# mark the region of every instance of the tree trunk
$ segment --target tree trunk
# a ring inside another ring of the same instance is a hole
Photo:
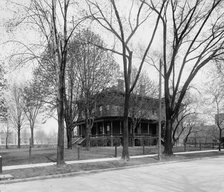
[[[73,131],[71,127],[67,126],[66,126],[67,140],[67,149],[72,149],[72,135]]]
[[[89,150],[90,150],[90,138],[91,132],[91,128],[88,122],[86,122],[86,149]]]
[[[31,139],[30,144],[32,148],[34,145],[34,125],[32,125],[30,126],[31,134]]]
[[[135,125],[136,124],[132,123],[132,147],[136,146],[135,145]]]
[[[219,129],[219,151],[221,151],[221,147],[222,135],[222,131],[223,130]]]
[[[8,149],[8,138],[9,136],[7,132],[6,139],[5,148]]]
[[[57,100],[57,104],[58,122],[58,135],[57,152],[57,165],[64,164],[64,104],[63,100],[64,101],[65,81],[64,73],[63,70],[60,70],[59,76],[58,87]],[[62,63],[61,65],[63,65]]]
[[[21,146],[21,137],[20,139],[21,135],[20,137],[21,133],[21,128],[22,127],[18,126],[18,146],[16,147],[20,148]]]
[[[169,156],[173,154],[172,147],[173,149],[172,138],[172,122],[171,120],[167,118],[166,121],[165,137],[164,138],[164,154]]]
[[[127,93],[126,91],[125,96],[124,111],[124,118],[123,133],[123,144],[122,159],[124,160],[128,160],[130,159],[129,154],[128,148],[129,144],[128,128],[128,119],[129,103],[130,93]]]

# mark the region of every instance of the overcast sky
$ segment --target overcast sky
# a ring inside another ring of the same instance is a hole
[[[0,60],[6,64],[6,66],[9,66],[8,60],[8,56],[13,53],[17,49],[16,44],[8,43],[6,44],[7,41],[14,39],[24,42],[26,44],[30,42],[34,42],[38,40],[38,36],[35,31],[27,33],[27,30],[23,28],[15,32],[11,33],[7,33],[5,26],[6,22],[13,17],[14,13],[11,9],[7,4],[7,0],[0,0],[0,28],[1,26],[0,33]],[[32,65],[26,65],[25,67],[18,69],[12,71],[13,67],[9,67],[10,73],[9,79],[23,79],[27,80],[27,79],[31,78]],[[212,69],[209,65],[202,70],[198,74],[193,82],[193,86],[198,86],[200,89],[208,79],[208,77],[206,74],[207,71]],[[137,36],[135,39],[137,43],[132,46],[137,46],[148,40],[149,35],[148,34],[149,28],[145,26],[139,31]],[[152,67],[145,63],[144,70],[148,72],[150,78],[158,82],[158,72]],[[107,44],[113,42],[113,38],[105,33],[102,33],[102,29],[99,28],[98,34],[101,34],[104,39],[108,41]],[[154,42],[154,48],[161,46],[161,31],[158,31],[157,36]],[[55,128],[57,122],[53,120],[47,123],[47,127]],[[19,3],[26,3],[28,0],[18,0]],[[118,62],[120,63],[122,70],[121,60],[116,56]],[[127,6],[125,2],[124,10],[126,10]],[[97,28],[93,29],[97,31]]]

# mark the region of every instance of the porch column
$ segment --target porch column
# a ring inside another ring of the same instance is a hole
[[[105,135],[105,123],[106,122],[102,121],[102,125],[103,133],[101,134]]]
[[[141,127],[142,123],[140,121],[139,127],[140,141],[141,147],[143,144],[143,136],[141,135],[142,131],[141,128],[142,130],[142,125]]]
[[[150,134],[150,133],[149,130],[150,132],[149,127],[149,123],[147,123],[147,133]]]
[[[110,125],[111,140],[111,146],[113,146],[113,122],[111,120]]]
[[[98,123],[96,123],[96,137],[98,137]]]
[[[110,128],[111,136],[113,136],[113,122],[111,120],[110,124]]]
[[[83,136],[82,130],[83,128],[82,123],[79,127],[80,129],[80,136]]]
[[[140,121],[139,128],[139,134],[143,133],[142,132],[141,127],[141,123]]]

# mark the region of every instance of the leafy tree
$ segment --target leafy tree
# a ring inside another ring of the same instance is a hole
[[[68,45],[68,57],[65,76],[65,89],[64,100],[65,104],[64,109],[64,114],[66,126],[67,144],[67,148],[72,148],[72,134],[74,126],[74,122],[77,120],[79,112],[78,111],[77,100],[81,101],[83,107],[78,109],[84,111],[89,111],[87,116],[86,114],[84,118],[89,120],[86,122],[92,122],[94,116],[92,112],[94,104],[96,101],[95,96],[101,91],[108,86],[113,83],[114,77],[117,73],[118,68],[117,64],[113,60],[112,56],[103,50],[91,44],[94,43],[103,44],[103,42],[99,36],[90,31],[91,30],[86,29],[81,31],[74,36],[71,40]],[[42,61],[40,65],[35,69],[35,79],[39,79],[40,84],[44,85],[46,93],[44,97],[45,106],[47,106],[49,110],[53,112],[56,107],[56,94],[54,90],[56,86],[56,75],[55,77],[56,70],[54,62],[52,62],[52,58],[50,57],[48,52],[42,56]],[[92,125],[87,123],[86,127],[90,127],[86,129],[91,130]],[[84,100],[86,104],[83,104]]]
[[[101,92],[109,86],[113,84],[114,77],[117,75],[118,67],[113,58],[110,54],[98,47],[99,46],[105,46],[102,40],[100,37],[89,30],[84,30],[78,34],[76,39],[71,46],[72,62],[73,60],[75,68],[75,73],[77,77],[77,83],[79,86],[77,90],[80,90],[79,98],[81,102],[79,108],[83,112],[85,121],[86,129],[86,140],[87,148],[91,147],[90,146],[90,135],[94,120],[96,108],[96,103],[98,99],[99,93]]]

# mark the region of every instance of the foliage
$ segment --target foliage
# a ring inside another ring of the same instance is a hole
[[[96,104],[98,99],[99,93],[108,87],[112,85],[115,79],[118,70],[118,66],[115,62],[111,54],[106,51],[98,47],[105,45],[100,37],[89,30],[84,30],[77,34],[76,38],[72,44],[70,48],[71,50],[72,60],[76,69],[75,73],[77,77],[77,83],[79,86],[80,93],[79,96],[79,104],[78,109],[80,114],[84,114],[84,116],[86,127],[87,148],[91,147],[90,146],[90,141],[89,137],[94,120],[96,108]]]

